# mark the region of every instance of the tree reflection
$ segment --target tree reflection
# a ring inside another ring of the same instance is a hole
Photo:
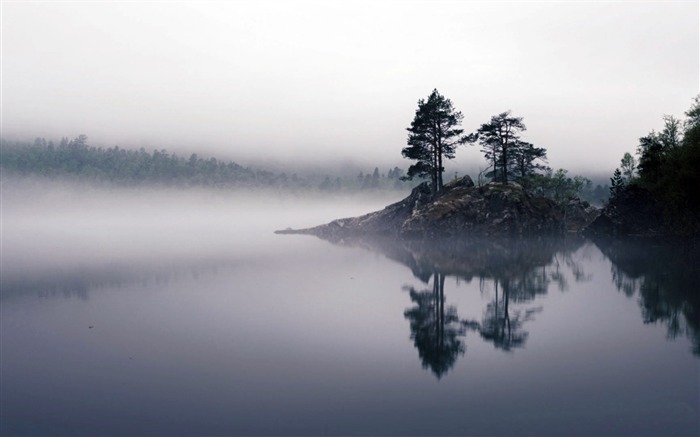
[[[582,245],[581,240],[544,239],[528,240],[475,240],[471,239],[439,244],[422,241],[411,241],[380,246],[380,250],[388,256],[409,266],[416,277],[427,283],[432,275],[433,288],[419,291],[412,287],[408,288],[413,306],[403,313],[410,323],[411,336],[424,368],[429,368],[439,380],[466,350],[463,338],[468,330],[476,331],[483,340],[491,343],[500,350],[509,351],[524,347],[528,337],[526,325],[542,310],[541,306],[527,306],[536,296],[546,294],[551,283],[555,283],[561,291],[567,289],[567,270],[575,281],[584,281],[590,278],[571,254]],[[477,277],[483,294],[488,284],[492,284],[491,299],[483,310],[481,321],[463,320],[459,318],[456,307],[445,305],[444,281],[447,275],[470,281]]]
[[[638,294],[640,307],[644,323],[665,323],[669,339],[685,335],[691,340],[693,353],[700,356],[700,245],[696,242],[656,242],[632,240],[611,240],[599,239],[594,242],[611,261],[613,283],[619,291],[630,297]]]
[[[512,303],[521,304],[531,301],[536,295],[545,293],[552,277],[543,269],[525,273],[515,278],[504,277],[493,279],[494,297],[486,306],[481,322],[459,318],[456,306],[446,304],[444,287],[446,275],[436,271],[432,274],[432,288],[418,290],[414,287],[405,287],[414,306],[405,310],[404,315],[410,324],[411,337],[418,352],[423,368],[430,369],[438,379],[442,378],[455,364],[459,356],[464,355],[466,348],[462,339],[470,329],[477,332],[483,340],[493,343],[496,348],[507,351],[524,346],[529,333],[524,330],[525,323],[533,319],[535,314],[541,311],[542,307],[524,308],[513,308]]]
[[[409,321],[411,338],[417,350],[423,368],[429,369],[438,379],[443,377],[466,351],[464,339],[468,331],[478,332],[480,339],[492,343],[498,350],[509,351],[524,347],[528,337],[526,326],[543,307],[529,305],[537,296],[546,294],[553,283],[562,291],[568,288],[567,280],[584,281],[590,278],[573,255],[585,242],[582,238],[544,237],[513,239],[475,238],[440,240],[399,240],[374,236],[370,238],[327,238],[332,243],[345,246],[362,247],[379,253],[409,267],[415,277],[428,285],[432,280],[432,288],[418,289],[406,286],[413,306],[404,311],[404,317]],[[483,294],[487,294],[487,284],[493,284],[493,290],[489,289],[490,299],[483,310],[481,321],[460,319],[455,306],[446,304],[444,285],[447,276],[468,282],[478,279]]]
[[[493,343],[495,347],[508,351],[514,348],[523,347],[528,336],[527,332],[523,328],[524,323],[533,319],[534,315],[542,309],[541,307],[512,311],[509,307],[512,294],[518,291],[518,284],[506,279],[501,282],[502,291],[499,299],[499,282],[494,280],[494,299],[487,304],[479,331],[482,338]],[[525,296],[536,295],[535,290],[527,288],[528,283],[522,283],[526,286],[520,289]]]
[[[464,354],[465,348],[464,344],[460,337],[464,335],[468,325],[460,322],[455,306],[445,307],[445,300],[444,287],[445,275],[437,272],[433,276],[433,290],[427,289],[419,291],[412,287],[408,287],[410,297],[415,306],[406,310],[403,314],[410,323],[411,337],[418,351],[423,367],[431,370],[439,380],[455,363],[458,356]]]

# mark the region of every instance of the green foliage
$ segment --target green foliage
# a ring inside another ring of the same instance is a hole
[[[687,132],[692,130],[700,125],[700,94],[693,99],[693,104],[689,110],[685,114],[687,118],[685,122],[686,134],[687,138]]]
[[[659,138],[665,151],[669,151],[680,146],[682,135],[682,122],[671,115],[666,115],[663,117],[664,121],[664,130],[660,133]]]
[[[625,185],[625,181],[623,179],[622,173],[618,167],[614,172],[613,176],[611,180],[610,194],[613,198],[619,195],[622,191]]]
[[[569,170],[560,169],[553,173],[550,169],[544,174],[535,174],[532,178],[530,191],[534,194],[551,199],[558,203],[564,203],[574,198],[581,196],[584,191],[591,191],[592,183],[589,179],[579,175],[572,177],[567,176]]]
[[[635,172],[637,167],[635,158],[630,153],[626,152],[620,162],[620,167],[615,169],[613,176],[610,180],[611,185],[609,189],[610,194],[610,198],[616,198],[619,194],[623,192],[624,188],[633,181]],[[652,136],[645,139],[646,143],[650,145],[649,147],[655,148],[661,143],[657,141],[658,136]],[[652,171],[650,161],[646,161],[646,172]],[[658,171],[657,167],[653,167],[654,172]]]
[[[535,147],[530,143],[524,142],[519,142],[518,146],[515,150],[514,156],[515,165],[513,170],[515,180],[528,190],[531,187],[532,181],[537,173],[550,170],[549,166],[543,165],[546,161],[546,149]]]
[[[442,190],[443,184],[442,175],[444,171],[443,160],[454,158],[457,145],[465,143],[468,138],[463,136],[463,129],[458,128],[462,121],[463,117],[462,113],[455,110],[451,101],[440,94],[435,88],[426,100],[420,99],[414,118],[408,130],[407,146],[402,151],[402,156],[415,161],[409,168],[405,179],[411,180],[415,177],[431,179],[432,192],[436,193]]]
[[[674,226],[686,229],[695,229],[700,230],[700,125],[697,125],[686,131],[680,147],[670,150],[665,156],[660,168],[660,173],[657,179],[644,181],[654,195],[661,199],[668,214],[672,219]]]
[[[686,113],[688,119],[683,123],[671,116],[664,116],[664,129],[659,134],[653,131],[640,139],[638,150],[639,156],[639,176],[638,183],[652,194],[663,210],[667,226],[679,232],[700,232],[700,95],[694,99],[693,105]]]
[[[642,184],[652,185],[659,180],[663,172],[664,164],[669,154],[682,146],[681,133],[681,122],[672,116],[667,116],[664,116],[664,128],[659,134],[652,130],[647,136],[640,138],[637,150],[640,157],[639,162],[639,173]]]
[[[639,139],[639,144],[637,150],[639,157],[639,164],[638,166],[640,178],[643,181],[657,180],[660,174],[660,170],[665,153],[664,147],[659,134],[652,130],[648,135]]]
[[[630,153],[626,152],[621,160],[620,168],[621,170],[621,175],[624,177],[625,183],[629,184],[632,180],[634,178],[634,174],[636,170],[636,161],[634,157]]]

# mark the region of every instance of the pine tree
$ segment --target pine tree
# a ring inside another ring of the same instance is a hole
[[[457,146],[470,140],[471,136],[463,137],[463,129],[458,128],[463,118],[462,113],[455,110],[451,101],[440,94],[435,88],[427,100],[419,100],[415,116],[408,130],[409,134],[406,147],[402,150],[402,155],[417,162],[410,166],[404,179],[409,180],[415,177],[429,177],[431,181],[431,188],[434,194],[442,191],[443,185],[444,160],[454,158]]]
[[[545,165],[546,161],[546,149],[535,147],[529,142],[519,141],[515,148],[513,153],[515,162],[514,171],[515,180],[525,188],[529,188],[533,177],[537,171],[546,171],[550,168]]]
[[[621,160],[621,167],[620,165],[621,172],[624,177],[626,183],[630,183],[634,176],[636,169],[636,161],[630,153],[626,152]]]
[[[522,149],[530,144],[520,140],[519,133],[526,130],[526,127],[522,121],[522,117],[512,117],[509,110],[491,118],[490,122],[483,124],[478,131],[478,138],[486,158],[491,164],[493,169],[490,174],[494,180],[507,184],[509,179],[509,174],[512,174],[517,164],[517,158]]]
[[[625,184],[623,178],[622,173],[618,167],[614,173],[612,178],[610,179],[611,181],[610,193],[613,198],[617,196],[622,190]]]

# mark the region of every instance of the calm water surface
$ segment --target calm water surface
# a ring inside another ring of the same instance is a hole
[[[327,242],[310,236],[274,236],[273,229],[314,224],[367,210],[367,205],[308,203],[303,217],[289,203],[274,204],[275,215],[262,199],[233,207],[229,199],[210,199],[188,209],[179,198],[141,207],[137,218],[122,209],[71,201],[49,214],[38,214],[18,201],[12,212],[3,212],[3,262],[1,304],[1,435],[615,435],[697,435],[700,431],[700,259],[696,246],[624,242],[595,242],[577,238],[555,239],[404,242],[377,239]]]

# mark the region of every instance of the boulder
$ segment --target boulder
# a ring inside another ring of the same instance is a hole
[[[566,230],[569,232],[578,232],[589,226],[600,214],[600,210],[587,202],[577,198],[569,200],[563,207],[564,219],[566,226]]]
[[[470,188],[475,186],[474,182],[468,174],[464,176],[453,180],[444,185],[443,189],[445,193],[446,192],[450,191],[456,188]]]

